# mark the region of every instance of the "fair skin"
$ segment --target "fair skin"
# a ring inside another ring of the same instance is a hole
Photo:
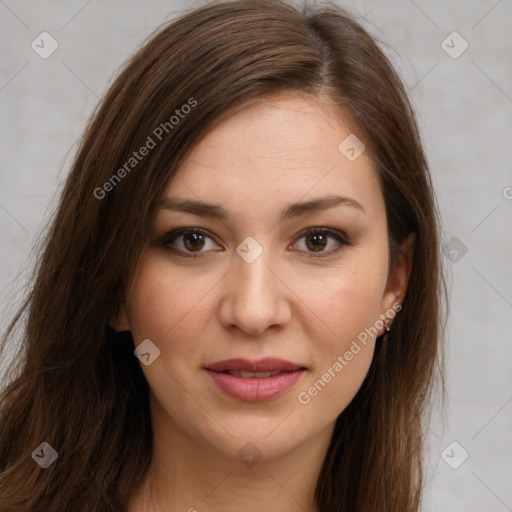
[[[143,256],[122,312],[112,322],[116,330],[131,330],[136,346],[148,338],[161,352],[151,364],[141,366],[150,388],[150,407],[154,438],[152,467],[130,501],[129,512],[156,511],[243,511],[279,510],[315,512],[314,490],[337,418],[355,396],[367,373],[375,347],[375,335],[369,336],[366,345],[338,372],[332,373],[333,364],[346,353],[362,331],[378,324],[381,335],[384,316],[403,300],[411,269],[412,237],[404,245],[397,265],[390,274],[385,205],[373,165],[366,151],[352,162],[337,148],[350,133],[358,133],[327,111],[325,105],[307,95],[288,94],[242,109],[209,132],[193,150],[164,189],[162,196],[214,203],[227,210],[228,218],[224,220],[162,208],[157,211],[150,245]],[[205,368],[209,363],[236,357],[251,359],[278,357],[306,367],[297,383],[277,398],[260,401],[244,401],[227,396],[215,385]],[[356,200],[364,209],[344,204],[281,220],[282,211],[292,204],[330,195],[338,195]],[[249,235],[263,251],[250,264],[235,251]],[[183,234],[169,243],[178,252],[171,252],[159,241],[170,232],[185,227],[207,230],[207,236]],[[306,228],[327,226],[346,235],[351,245],[343,245],[330,235],[303,235]],[[298,400],[331,368],[331,379],[307,404]],[[250,466],[236,453],[249,442],[249,452],[262,458]],[[200,253],[197,259],[185,256]]]

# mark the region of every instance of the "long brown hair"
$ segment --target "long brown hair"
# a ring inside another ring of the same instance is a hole
[[[153,216],[152,204],[193,146],[228,114],[274,93],[292,91],[332,101],[333,112],[350,116],[377,167],[387,214],[391,267],[396,263],[399,246],[408,234],[416,233],[412,271],[402,310],[395,319],[390,334],[378,344],[366,380],[348,407],[340,414],[316,489],[318,512],[352,511],[417,512],[421,504],[423,437],[422,421],[431,409],[434,383],[444,390],[442,291],[446,294],[439,247],[440,220],[427,163],[413,112],[402,83],[378,44],[347,11],[333,4],[298,9],[278,0],[240,0],[214,4],[188,13],[159,29],[127,63],[93,114],[82,139],[38,258],[29,293],[2,340],[0,356],[14,339],[17,325],[23,325],[18,352],[9,370],[9,382],[0,395],[0,511],[122,511],[151,463],[152,435],[148,403],[148,386],[136,357],[130,332],[114,343],[108,322],[127,294],[140,257],[146,246]],[[54,448],[59,458],[44,470],[32,455],[44,441]]]

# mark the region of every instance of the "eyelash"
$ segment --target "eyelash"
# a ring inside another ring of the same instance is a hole
[[[324,234],[337,240],[342,245],[332,250],[324,252],[324,251],[316,253],[310,251],[306,251],[311,258],[320,258],[330,256],[339,251],[345,246],[351,246],[352,244],[344,234],[334,229],[323,226],[309,228],[300,234],[297,240],[313,235]],[[170,232],[163,237],[160,242],[166,249],[174,254],[187,258],[200,258],[209,251],[205,251],[196,253],[188,253],[171,246],[170,244],[181,235],[193,233],[202,235],[212,239],[208,232],[200,228],[181,228]]]

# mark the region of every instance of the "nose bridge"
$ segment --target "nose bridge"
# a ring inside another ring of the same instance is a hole
[[[225,299],[229,306],[224,310],[228,316],[224,321],[231,325],[236,325],[241,329],[253,335],[263,331],[269,326],[284,321],[283,311],[285,311],[283,292],[279,279],[275,276],[276,270],[275,260],[269,247],[261,244],[251,237],[247,237],[237,248],[234,257],[234,268],[230,275],[230,283]]]
[[[272,266],[272,259],[268,248],[253,261],[246,261],[240,256],[236,262],[235,270],[237,295],[242,298],[250,298],[253,304],[257,304],[253,301],[259,301],[265,298],[265,303],[268,303],[268,299],[265,295],[272,296],[274,287],[272,282],[276,278],[271,270]]]

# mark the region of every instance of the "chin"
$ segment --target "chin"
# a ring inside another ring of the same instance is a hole
[[[298,433],[295,425],[288,425],[281,429],[284,416],[278,420],[267,418],[260,418],[255,420],[253,415],[244,419],[238,418],[232,421],[221,421],[221,426],[216,423],[206,432],[198,432],[203,442],[222,454],[228,459],[241,461],[251,468],[251,461],[267,462],[282,457],[302,444],[307,438],[303,432]],[[297,435],[290,435],[293,431]],[[201,431],[204,426],[200,426]]]

